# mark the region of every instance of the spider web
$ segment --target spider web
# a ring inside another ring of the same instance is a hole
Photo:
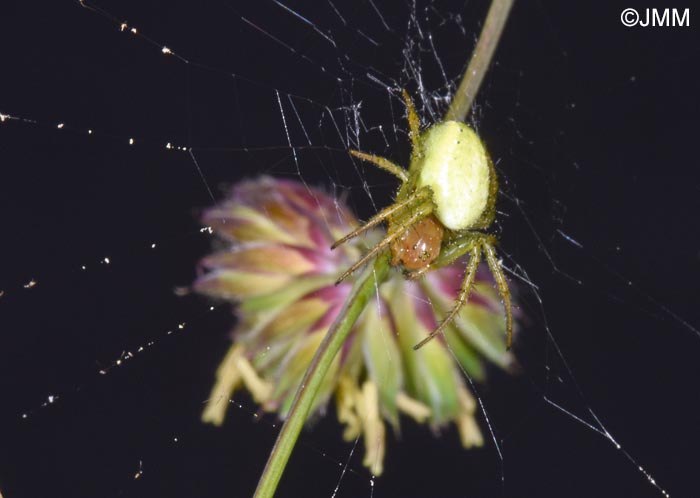
[[[358,215],[365,219],[389,202],[396,186],[391,177],[347,156],[347,148],[361,148],[406,164],[410,152],[400,88],[413,94],[424,125],[439,121],[461,74],[487,6],[481,3],[409,2],[388,6],[372,0],[348,4],[327,0],[311,7],[300,2],[267,2],[245,7],[225,1],[173,6],[169,3],[105,2],[10,7],[13,24],[0,35],[8,51],[3,62],[0,138],[3,153],[2,216],[5,255],[0,280],[4,453],[0,466],[0,490],[6,498],[52,494],[78,496],[250,496],[278,430],[274,418],[261,417],[247,395],[237,393],[223,429],[202,426],[198,419],[231,327],[230,309],[175,292],[192,281],[196,261],[210,249],[211,233],[197,224],[198,213],[221,197],[227,184],[262,174],[294,178],[346,198]],[[515,349],[523,370],[516,378],[493,372],[488,385],[474,385],[491,443],[479,451],[462,451],[454,429],[438,436],[405,420],[400,440],[390,434],[385,475],[376,480],[362,468],[359,444],[343,444],[333,412],[304,433],[282,483],[279,496],[530,496],[656,496],[693,489],[693,448],[700,442],[695,422],[698,337],[697,236],[685,214],[698,212],[698,181],[690,166],[696,77],[686,68],[696,58],[690,32],[629,31],[618,25],[619,9],[517,5],[471,118],[495,158],[502,182],[497,227],[504,264],[516,289],[524,323]],[[580,20],[605,20],[595,31]]]

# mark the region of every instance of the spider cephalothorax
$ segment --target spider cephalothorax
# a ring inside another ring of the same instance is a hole
[[[411,163],[408,171],[385,158],[350,150],[352,155],[372,163],[396,176],[402,182],[394,203],[378,213],[366,223],[333,244],[334,248],[381,222],[387,222],[387,233],[384,239],[338,278],[338,283],[388,246],[392,254],[391,265],[404,267],[409,278],[417,278],[430,269],[444,267],[469,252],[465,276],[456,304],[437,328],[414,348],[419,348],[440,333],[453,319],[468,299],[482,254],[486,259],[504,303],[506,315],[507,347],[512,345],[512,314],[509,288],[495,252],[496,237],[484,232],[494,221],[498,182],[492,162],[480,138],[468,125],[455,121],[441,121],[421,133],[418,117],[410,97],[404,90],[412,146]]]

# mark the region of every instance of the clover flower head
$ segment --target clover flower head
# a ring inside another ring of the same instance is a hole
[[[225,202],[205,212],[203,220],[223,241],[219,250],[201,260],[201,276],[194,282],[195,291],[234,302],[237,324],[232,333],[233,343],[219,367],[216,381],[202,417],[205,422],[221,425],[233,391],[244,386],[263,410],[285,418],[302,378],[320,342],[342,308],[353,284],[351,278],[335,286],[336,278],[382,236],[378,229],[331,252],[330,245],[359,224],[344,204],[320,190],[292,181],[264,177],[235,185]],[[401,413],[437,431],[451,423],[456,424],[464,447],[481,446],[484,440],[476,420],[476,401],[466,385],[463,372],[478,382],[485,380],[487,363],[507,370],[515,361],[505,346],[505,327],[497,294],[487,273],[481,273],[467,304],[441,337],[415,352],[412,347],[431,332],[455,302],[465,265],[458,263],[428,273],[419,281],[406,281],[398,270],[377,290],[376,298],[366,307],[333,364],[315,400],[314,413],[321,413],[331,400],[335,402],[338,420],[345,426],[343,436],[347,441],[363,436],[365,447],[364,465],[376,476],[383,472],[386,424],[399,431]]]

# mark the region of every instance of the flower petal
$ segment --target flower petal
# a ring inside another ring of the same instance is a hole
[[[251,207],[240,205],[225,205],[207,211],[204,215],[203,222],[213,228],[218,235],[236,242],[260,242],[267,241],[313,248],[314,244],[308,237],[309,220],[303,219],[296,221],[297,226],[289,226],[291,223],[281,223],[283,218],[281,214],[282,208],[277,205],[275,210],[268,206],[268,211],[261,211]],[[277,213],[277,219],[271,218],[269,212]]]
[[[229,400],[233,392],[241,382],[241,376],[237,366],[238,360],[243,354],[244,350],[241,345],[232,345],[217,370],[216,377],[216,381],[212,389],[201,417],[203,422],[212,424],[218,426],[222,425],[229,404]]]
[[[360,398],[357,403],[358,409],[358,413],[363,424],[363,428],[365,448],[365,455],[363,461],[363,465],[368,468],[374,476],[380,476],[383,472],[383,465],[386,447],[385,442],[385,427],[380,416],[378,391],[376,384],[370,381],[365,381],[362,387]]]
[[[473,397],[462,384],[458,392],[460,403],[460,412],[457,419],[457,425],[462,445],[466,448],[483,446],[484,441],[483,436],[476,421],[475,415],[476,409],[476,402]]]
[[[277,411],[281,418],[286,417],[304,374],[317,350],[327,331],[327,328],[322,328],[299,339],[280,364],[275,374],[275,389],[272,397],[275,401],[266,405]],[[311,412],[316,412],[321,406],[326,404],[337,382],[336,375],[341,361],[338,355],[331,365],[316,395]]]
[[[215,270],[201,277],[194,283],[194,289],[198,292],[221,298],[230,299],[236,301],[246,298],[266,294],[284,287],[291,279],[291,275],[277,274],[265,274],[254,272],[231,270]]]
[[[239,247],[231,251],[215,253],[203,259],[202,266],[209,269],[225,268],[264,273],[282,273],[292,275],[300,275],[314,271],[315,266],[298,248],[282,245],[256,245]]]
[[[255,336],[254,343],[246,341],[249,346],[260,352],[254,360],[255,367],[261,371],[266,371],[276,365],[287,352],[297,337],[306,335],[314,324],[327,312],[332,304],[322,299],[306,298],[291,304],[282,310]]]
[[[382,405],[382,412],[389,420],[394,427],[398,429],[398,412],[396,404],[397,395],[403,384],[403,368],[401,354],[396,342],[394,330],[386,308],[380,316],[380,308],[375,304],[369,304],[363,313],[361,321],[358,326],[358,334],[361,334],[363,357],[367,370],[368,377],[378,386]]]
[[[433,340],[416,352],[412,347],[426,337],[432,331],[417,318],[416,300],[408,289],[415,291],[415,286],[398,279],[386,285],[392,287],[389,305],[397,330],[400,348],[403,354],[403,362],[406,368],[406,386],[408,394],[430,407],[432,414],[431,421],[438,426],[455,418],[459,410],[457,394],[457,382],[452,358],[440,340]]]
[[[503,368],[507,368],[513,361],[512,355],[507,352],[505,345],[506,338],[504,317],[494,312],[490,307],[476,304],[470,299],[454,319],[452,327],[458,332],[468,347],[473,348],[489,360]],[[436,286],[432,286],[428,278],[421,284],[432,304],[436,316],[440,319],[446,315],[454,305],[454,301],[448,294],[438,291]],[[461,352],[465,351],[459,348],[459,344],[455,341],[455,345]],[[471,363],[466,362],[462,365],[466,367]],[[475,302],[479,295],[474,295]],[[469,368],[473,370],[473,365]]]

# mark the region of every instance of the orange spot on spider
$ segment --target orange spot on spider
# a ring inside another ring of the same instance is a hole
[[[393,266],[402,265],[407,269],[414,270],[425,268],[437,258],[439,254],[444,233],[443,227],[432,215],[426,218],[417,222],[408,229],[391,244],[392,259],[391,263]]]

